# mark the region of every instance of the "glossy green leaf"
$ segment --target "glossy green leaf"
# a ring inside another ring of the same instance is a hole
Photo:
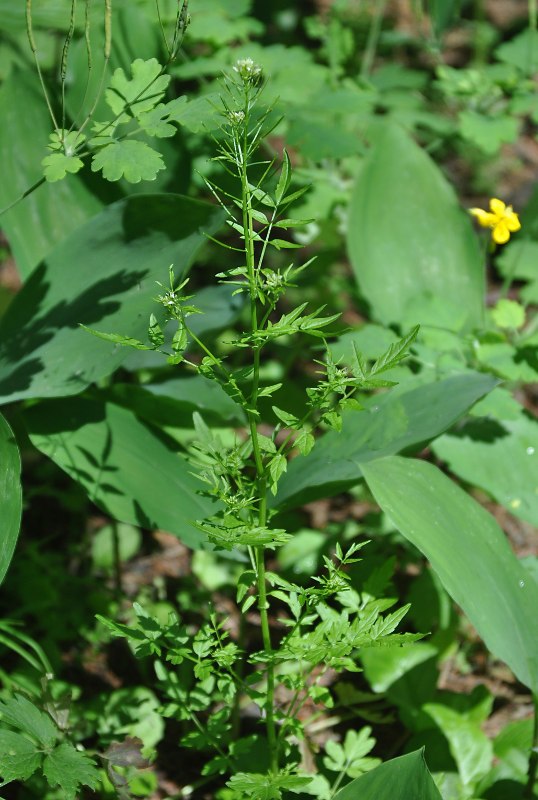
[[[178,279],[189,267],[198,249],[205,240],[204,233],[216,232],[223,214],[213,206],[179,195],[136,195],[113,204],[86,223],[53,250],[34,272],[10,306],[0,325],[0,403],[30,397],[62,396],[79,393],[90,383],[114,371],[128,354],[129,349],[93,336],[79,327],[79,323],[107,333],[117,333],[146,341],[149,316],[153,312],[161,323],[164,311],[153,302],[157,280],[166,280],[168,267],[173,262]]]
[[[330,432],[319,441],[309,455],[291,460],[287,474],[281,478],[278,492],[273,505],[286,508],[343,491],[359,481],[362,474],[362,464],[366,461],[406,450],[418,448],[450,427],[472,404],[495,386],[497,380],[489,375],[471,372],[446,378],[440,381],[424,384],[420,378],[407,381],[386,393],[371,398],[365,410],[344,413],[343,433]]]
[[[379,766],[370,772],[354,780],[342,789],[334,796],[334,800],[384,800],[388,798],[392,800],[441,800],[441,796],[426,765],[422,749],[408,754],[392,759]]]
[[[191,521],[200,520],[214,512],[215,506],[208,500],[195,493],[204,486],[192,473],[192,466],[163,440],[156,431],[138,420],[131,412],[112,404],[84,398],[69,398],[39,403],[25,410],[24,417],[32,443],[84,487],[93,502],[116,519],[146,528],[159,528],[175,534],[191,547],[199,547],[206,538],[191,525]]]
[[[448,592],[462,608],[492,653],[506,662],[520,681],[536,691],[538,684],[538,586],[515,556],[502,530],[490,514],[437,468],[426,462],[394,456],[362,463],[363,474],[376,500],[400,532],[424,553],[438,574]]]
[[[498,502],[504,505],[510,512],[533,525],[538,527],[538,421],[530,416],[520,407],[517,419],[499,420],[488,418],[474,418],[461,427],[437,440],[433,445],[434,453],[447,464],[450,470],[470,484],[485,490]]]
[[[11,246],[21,278],[26,279],[37,264],[58,244],[90,217],[102,210],[101,201],[89,191],[79,176],[69,176],[66,180],[43,185],[2,216],[1,224]],[[36,77],[29,73],[14,72],[0,89],[0,167],[2,178],[0,185],[0,209],[9,205],[44,175],[41,163],[48,152],[46,148],[53,127]]]
[[[21,467],[19,452],[15,439],[10,427],[4,417],[0,414],[0,518],[2,522],[0,532],[0,583],[2,582],[11,561],[19,532],[22,509],[22,492],[20,475]]]
[[[386,325],[401,322],[404,317],[407,303],[417,294],[426,291],[460,305],[464,296],[468,328],[481,322],[483,301],[483,266],[477,239],[468,216],[460,207],[453,190],[429,156],[398,126],[386,126],[370,153],[358,176],[350,205],[348,225],[348,252],[362,294],[371,306],[373,316]]]
[[[139,386],[131,384],[115,384],[111,391],[112,397],[118,404],[131,409],[140,417],[154,424],[178,427],[192,427],[192,416],[194,412],[199,412],[207,424],[240,426],[245,424],[244,411],[224,391],[218,384],[201,376],[173,378],[164,382]]]

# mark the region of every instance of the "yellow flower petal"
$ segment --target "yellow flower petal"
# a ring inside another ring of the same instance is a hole
[[[502,220],[496,224],[493,229],[492,236],[493,240],[498,244],[504,244],[509,240],[510,236],[510,232],[505,220]]]
[[[490,201],[490,208],[492,212],[496,215],[501,217],[505,215],[506,204],[502,201],[493,197]]]
[[[521,226],[517,213],[512,212],[505,217],[505,223],[507,227],[510,232],[514,232],[520,230]]]
[[[493,227],[498,221],[497,216],[482,209],[478,208],[469,208],[469,213],[474,216],[482,227]]]

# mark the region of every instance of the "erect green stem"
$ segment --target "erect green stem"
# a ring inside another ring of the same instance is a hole
[[[526,785],[523,794],[523,798],[531,798],[535,795],[533,791],[535,786],[538,766],[538,695],[533,694],[534,712],[534,718],[533,735],[529,760],[527,784]]]
[[[254,335],[258,330],[257,300],[258,296],[257,277],[254,250],[254,236],[252,210],[252,200],[248,177],[248,136],[250,101],[250,86],[245,82],[245,97],[243,134],[237,149],[241,155],[240,174],[242,189],[242,219],[247,273],[249,282],[251,331]],[[274,686],[275,682],[273,656],[268,615],[267,587],[265,573],[265,548],[261,546],[255,548],[256,576],[257,580],[258,606],[260,614],[263,645],[268,658],[267,671],[266,728],[270,754],[270,768],[275,774],[278,770],[278,750],[274,712]],[[256,483],[258,498],[258,525],[264,528],[266,524],[266,475],[257,433],[256,414],[259,386],[260,364],[260,346],[255,346],[253,350],[253,373],[250,408],[247,412],[256,470]]]

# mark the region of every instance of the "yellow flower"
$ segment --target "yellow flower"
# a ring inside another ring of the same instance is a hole
[[[511,205],[507,206],[503,201],[495,198],[490,200],[490,213],[480,208],[473,208],[469,209],[469,213],[474,216],[482,227],[488,227],[492,229],[492,238],[495,243],[500,244],[506,243],[510,239],[510,234],[519,230],[521,226],[518,216],[513,210]]]

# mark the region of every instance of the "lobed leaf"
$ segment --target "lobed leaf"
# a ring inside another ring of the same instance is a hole
[[[45,167],[44,172],[47,181],[54,182],[62,179],[68,174],[76,174],[83,166],[83,161],[79,158],[75,156],[69,156],[63,153],[53,153],[43,159],[41,163]]]
[[[170,76],[161,74],[162,68],[156,59],[152,58],[146,61],[137,58],[131,65],[131,79],[127,78],[122,68],[117,68],[113,74],[105,94],[106,101],[115,115],[119,115],[125,110],[136,116],[153,108],[162,97],[170,81]]]
[[[92,159],[91,168],[94,172],[101,170],[105,179],[112,181],[116,181],[123,177],[130,183],[137,183],[143,180],[154,180],[159,171],[166,168],[161,154],[142,141],[130,140],[123,140],[113,142],[104,146],[95,153]]]
[[[99,772],[94,762],[85,754],[77,750],[71,744],[64,742],[52,750],[45,758],[43,762],[43,772],[48,782],[51,787],[60,786],[65,800],[74,800],[76,794],[81,786],[87,786],[92,789],[96,789],[100,781]]]

